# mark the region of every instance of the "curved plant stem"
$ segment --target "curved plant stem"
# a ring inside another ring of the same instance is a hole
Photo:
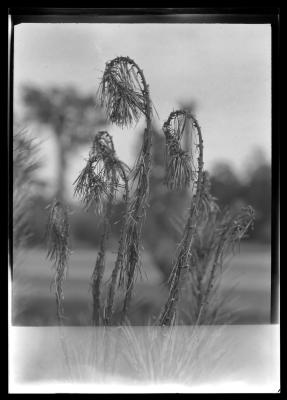
[[[203,181],[203,143],[201,129],[196,119],[191,115],[183,111],[179,113],[185,113],[187,118],[191,119],[197,131],[199,143],[198,144],[199,151],[198,160],[198,166],[196,188],[196,193],[192,198],[189,217],[184,229],[183,236],[178,248],[176,260],[170,277],[171,282],[168,299],[160,316],[159,321],[159,325],[170,325],[174,322],[176,306],[179,298],[180,279],[183,272],[188,266],[191,255],[191,244],[194,236],[197,230],[197,221],[200,211],[200,204],[202,195]]]
[[[149,93],[149,88],[145,79],[143,72],[135,62],[128,57],[118,57],[107,63],[100,86],[100,100],[102,105],[105,106],[108,118],[111,122],[123,127],[127,126],[138,121],[141,115],[144,115],[146,119],[146,126],[141,151],[136,164],[134,172],[133,181],[137,181],[137,186],[135,192],[128,205],[128,215],[126,220],[124,229],[125,239],[125,260],[120,277],[120,285],[124,282],[125,288],[124,302],[122,312],[122,321],[126,318],[127,312],[130,304],[136,273],[139,269],[140,265],[140,245],[142,238],[142,227],[146,211],[149,192],[149,180],[151,164],[152,128],[151,124],[152,112],[152,106]]]

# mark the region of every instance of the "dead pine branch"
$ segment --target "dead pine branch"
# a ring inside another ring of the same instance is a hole
[[[142,235],[142,228],[148,204],[149,190],[149,180],[151,165],[152,129],[151,123],[152,115],[152,106],[148,87],[143,72],[135,62],[128,57],[118,57],[107,63],[100,86],[99,93],[101,105],[105,107],[108,118],[111,122],[123,127],[128,126],[138,121],[142,114],[146,120],[146,127],[142,147],[136,164],[133,173],[133,180],[137,186],[128,206],[128,215],[125,221],[125,261],[122,265],[120,273],[120,285],[125,286],[125,294],[122,312],[122,321],[126,317],[131,299],[133,287],[136,277],[136,273],[140,268],[140,247]]]
[[[103,215],[104,221],[103,231],[100,242],[100,247],[91,280],[93,299],[93,305],[92,322],[95,326],[100,325],[103,321],[103,308],[101,304],[101,293],[103,277],[105,269],[105,260],[106,248],[110,230],[112,208],[117,191],[122,185],[121,181],[123,174],[127,167],[116,156],[112,138],[107,131],[100,131],[95,136],[86,165],[83,169],[74,183],[75,187],[74,194],[80,197],[84,205],[84,209],[89,210],[92,206],[99,214]]]
[[[189,216],[183,232],[183,236],[181,242],[179,243],[173,268],[169,280],[170,285],[168,298],[159,317],[159,326],[172,325],[176,316],[176,306],[179,300],[180,282],[182,276],[182,272],[188,268],[189,262],[192,255],[191,248],[192,241],[197,231],[197,221],[200,213],[203,191],[203,141],[200,127],[194,116],[190,113],[184,110],[179,110],[171,113],[163,128],[166,139],[166,166],[167,172],[166,183],[170,189],[181,189],[192,184],[193,191],[192,196]],[[191,124],[189,130],[193,137],[196,149],[189,154],[181,149],[180,143],[187,123]]]

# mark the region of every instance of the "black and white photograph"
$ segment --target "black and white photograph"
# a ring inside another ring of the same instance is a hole
[[[278,240],[277,234],[274,174],[275,107],[274,98],[274,25],[271,18],[225,18],[204,12],[161,10],[161,15],[135,12],[125,19],[123,8],[118,15],[95,11],[73,15],[53,9],[45,18],[24,18],[10,10],[10,116],[9,143],[11,158],[11,181],[8,291],[9,337],[9,393],[280,393],[280,344]],[[272,18],[279,18],[279,12],[274,6]]]

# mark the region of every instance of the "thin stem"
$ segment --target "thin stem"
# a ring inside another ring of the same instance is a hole
[[[67,273],[69,262],[69,257],[70,251],[68,242],[69,240],[69,230],[68,213],[66,208],[59,200],[55,200],[51,206],[49,216],[47,229],[48,249],[47,257],[54,262],[55,274],[54,279],[57,313],[57,319],[61,325],[64,312],[63,301],[64,296],[63,293],[63,283]]]
[[[110,286],[109,284],[108,292],[107,305],[105,311],[105,324],[110,326],[113,310],[113,305],[115,296],[116,286],[119,271],[122,267],[124,261],[125,251],[125,240],[127,224],[128,212],[129,190],[128,179],[126,175],[125,171],[122,167],[122,174],[125,185],[125,213],[124,220],[120,235],[118,251],[116,261],[112,272]]]
[[[183,237],[179,245],[177,258],[171,274],[171,284],[167,301],[161,314],[159,320],[159,325],[170,325],[174,319],[176,306],[179,298],[180,279],[183,271],[188,267],[188,263],[191,256],[191,244],[194,236],[197,230],[197,221],[200,211],[200,204],[202,195],[203,183],[203,143],[201,130],[196,119],[193,116],[182,111],[187,117],[191,119],[197,131],[199,143],[198,144],[199,151],[198,160],[198,174],[197,179],[196,194],[192,197],[189,217],[184,230]]]
[[[135,199],[130,203],[129,212],[133,221],[135,221],[138,226],[138,234],[134,237],[135,241],[130,242],[129,248],[127,249],[128,253],[133,254],[133,256],[128,258],[128,278],[122,314],[122,321],[125,319],[131,299],[134,282],[134,275],[139,263],[139,245],[141,242],[143,220],[145,215],[149,193],[149,182],[151,166],[152,129],[151,128],[151,109],[148,86],[146,84],[143,74],[141,74],[145,90],[146,106],[146,128],[144,134],[142,153],[142,157],[140,162],[137,166],[137,171],[141,171],[140,174],[138,184],[135,195]]]
[[[110,227],[110,218],[113,200],[112,196],[108,201],[104,219],[104,228],[100,243],[100,250],[99,250],[94,270],[92,276],[92,282],[93,304],[93,325],[97,326],[101,324],[101,289],[102,283],[105,267],[105,260],[106,246],[109,235]]]
[[[129,201],[128,212],[124,230],[126,247],[125,252],[125,264],[122,269],[121,276],[125,275],[125,294],[122,312],[122,321],[126,318],[127,313],[131,299],[135,278],[136,271],[139,269],[140,259],[140,244],[142,240],[142,227],[146,211],[149,192],[149,180],[151,164],[152,129],[151,125],[152,111],[152,105],[150,100],[149,89],[144,76],[143,72],[135,62],[128,57],[118,57],[107,63],[99,89],[101,105],[105,106],[107,115],[110,121],[122,127],[124,127],[138,121],[141,115],[144,115],[146,119],[146,128],[144,132],[143,144],[135,167],[133,180],[138,182],[134,195]]]
[[[224,248],[224,235],[222,234],[220,238],[219,244],[218,244],[215,257],[212,266],[207,285],[207,289],[202,297],[199,310],[197,319],[195,325],[199,325],[200,323],[201,318],[205,312],[205,308],[207,304],[207,300],[210,294],[212,288],[212,284],[214,280],[215,276],[216,269]]]
[[[100,247],[92,276],[93,312],[92,319],[93,325],[100,325],[102,321],[101,309],[101,289],[105,267],[105,260],[106,246],[109,235],[110,227],[110,222],[113,204],[118,187],[122,186],[120,182],[122,179],[127,187],[128,183],[125,170],[129,168],[116,157],[114,146],[112,138],[107,131],[100,131],[95,135],[86,165],[74,183],[76,185],[75,190],[75,194],[79,195],[84,203],[87,210],[94,202],[99,212],[103,210],[102,204],[104,199],[107,200],[104,216],[104,223],[103,232],[100,242]]]

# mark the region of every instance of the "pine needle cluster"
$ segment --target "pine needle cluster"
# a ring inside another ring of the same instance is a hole
[[[126,189],[127,183],[127,173],[128,167],[117,158],[114,147],[112,138],[107,131],[100,131],[95,136],[86,165],[75,182],[75,194],[81,196],[86,209],[90,207],[93,202],[96,205],[98,212],[104,215],[104,227],[100,242],[100,247],[91,280],[92,281],[93,303],[93,325],[99,325],[103,318],[103,309],[101,305],[101,289],[105,267],[105,260],[106,246],[109,235],[111,220],[112,206],[116,196],[116,192],[122,187]],[[103,213],[103,204],[107,204]]]
[[[134,61],[128,57],[118,57],[107,63],[100,86],[99,92],[100,104],[105,108],[108,119],[113,123],[122,127],[128,126],[138,121],[142,114],[146,116],[147,110],[145,87],[142,72]]]
[[[179,110],[171,113],[168,119],[163,125],[163,129],[166,139],[166,184],[170,190],[181,190],[188,187],[194,177],[194,173],[192,167],[192,155],[182,149],[181,142],[186,126],[190,122],[189,119],[188,113],[183,110]]]
[[[104,204],[107,202],[112,201],[115,194],[122,185],[121,180],[125,178],[128,167],[116,157],[113,143],[110,135],[105,131],[100,131],[95,136],[89,156],[85,166],[74,183],[75,186],[74,195],[80,197],[84,205],[84,209],[89,210],[93,205],[99,214],[103,214]]]

